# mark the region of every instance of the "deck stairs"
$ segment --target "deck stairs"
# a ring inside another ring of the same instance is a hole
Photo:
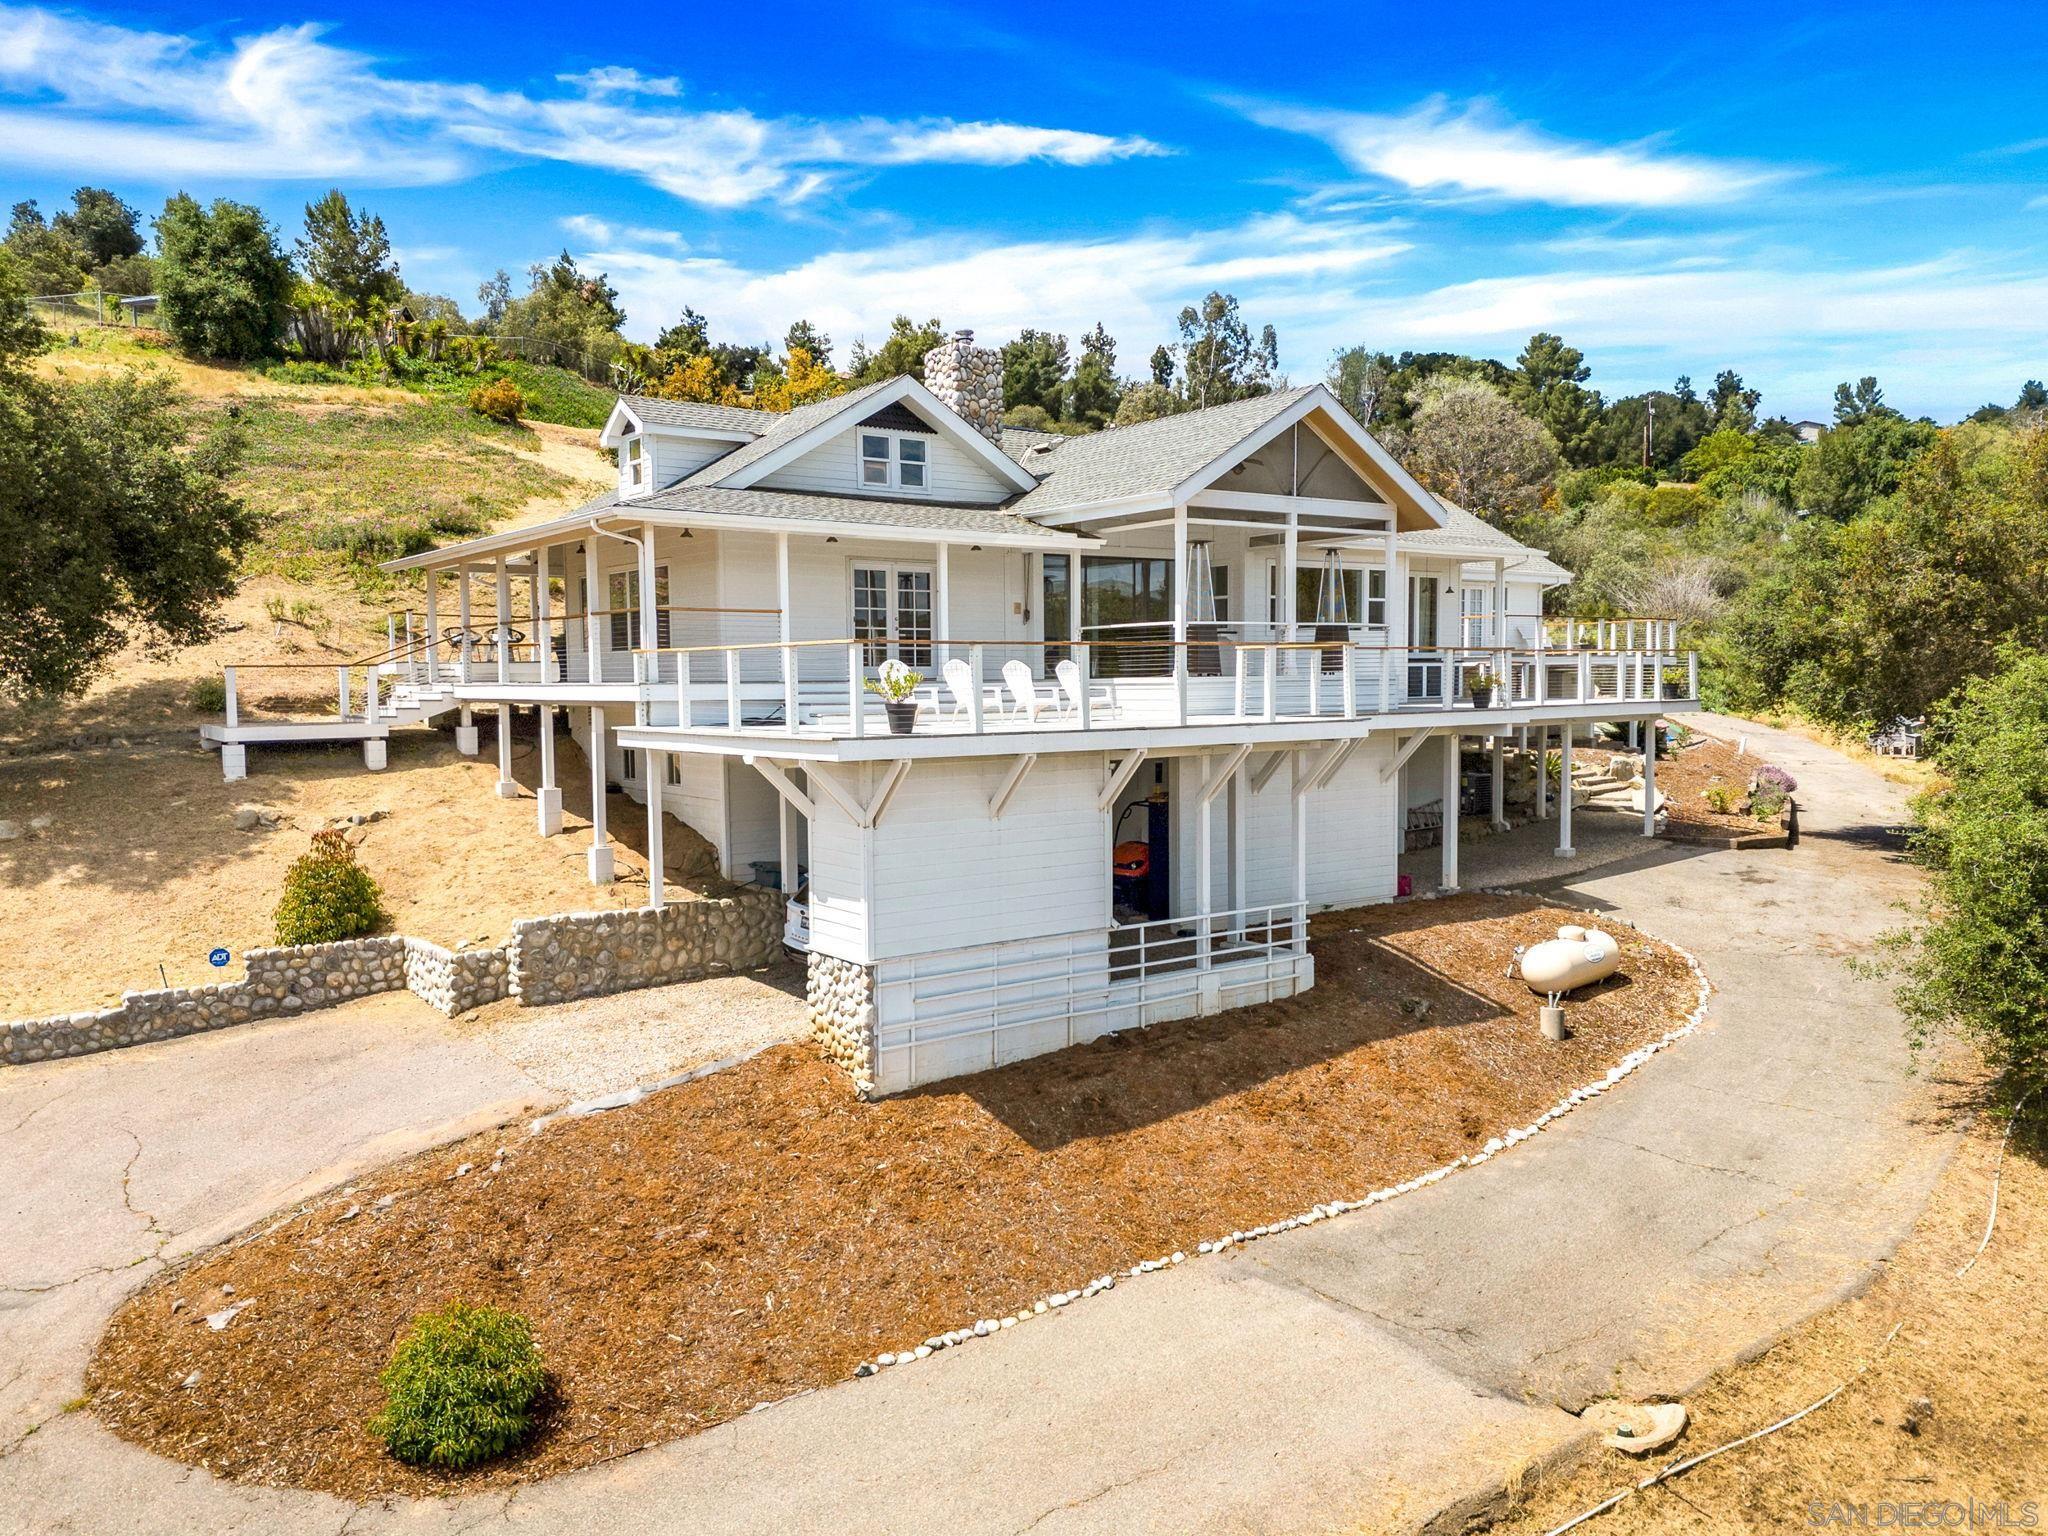
[[[246,753],[248,746],[311,743],[362,742],[366,766],[381,770],[385,760],[385,744],[393,727],[430,722],[459,705],[448,685],[400,683],[379,707],[373,720],[361,709],[320,718],[241,720],[234,724],[208,723],[200,726],[200,740],[209,749],[222,751],[224,776],[229,782],[246,777]]]

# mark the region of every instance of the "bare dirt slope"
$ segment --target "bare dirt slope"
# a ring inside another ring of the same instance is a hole
[[[241,973],[209,966],[208,951],[267,945],[284,871],[331,818],[388,813],[361,829],[358,858],[380,881],[393,930],[441,942],[502,941],[514,919],[556,912],[638,907],[646,901],[645,809],[620,795],[609,797],[609,824],[619,850],[617,883],[596,888],[587,881],[589,774],[582,754],[567,736],[557,739],[566,830],[550,840],[538,837],[534,800],[497,797],[494,740],[487,724],[480,758],[461,758],[447,733],[413,729],[392,735],[387,771],[369,774],[356,747],[252,748],[249,780],[224,784],[216,757],[191,744],[153,744],[0,759],[0,806],[26,826],[47,815],[50,824],[0,848],[0,1020],[108,1005],[128,988],[198,984]],[[671,821],[664,847],[669,868],[685,888],[718,889],[704,844]],[[275,828],[237,831],[233,813],[243,804],[267,805],[282,818]],[[537,770],[537,742],[515,735],[515,773],[530,792]]]

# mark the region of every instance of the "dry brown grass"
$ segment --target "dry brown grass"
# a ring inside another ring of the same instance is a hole
[[[1695,977],[1670,949],[1625,930],[1622,978],[1576,1003],[1571,1041],[1543,1041],[1527,988],[1500,975],[1512,945],[1546,936],[1571,914],[1524,899],[1473,895],[1338,913],[1318,924],[1316,988],[1284,1002],[1138,1031],[870,1104],[807,1047],[780,1046],[735,1068],[605,1115],[559,1123],[532,1137],[488,1136],[389,1168],[150,1284],[111,1323],[89,1376],[96,1408],[121,1435],[227,1477],[364,1495],[437,1493],[550,1475],[721,1422],[764,1402],[843,1379],[864,1359],[913,1346],[932,1333],[1026,1308],[1052,1290],[1427,1171],[1532,1116],[1678,1020],[1696,1001]],[[540,1436],[506,1464],[460,1478],[431,1476],[394,1463],[362,1428],[379,1403],[376,1373],[413,1317],[452,1299],[497,1303],[529,1315],[554,1376],[557,1405]],[[249,1307],[221,1332],[204,1325],[230,1287]]]
[[[1573,1471],[1525,1480],[1520,1508],[1494,1528],[1504,1536],[1537,1536],[1666,1462],[1699,1453],[1775,1422],[1848,1380],[1842,1395],[1804,1420],[1640,1495],[1578,1529],[1587,1536],[1649,1536],[1654,1533],[1774,1533],[1806,1529],[1881,1528],[1879,1505],[1934,1501],[2033,1504],[2048,1519],[2048,1308],[2041,1300],[2041,1276],[2048,1271],[2048,1173],[2037,1144],[2012,1149],[2005,1162],[1996,1233],[1981,1259],[1960,1280],[1955,1273],[1983,1239],[2000,1130],[1986,1118],[1970,1132],[1909,1240],[1867,1292],[1800,1327],[1753,1362],[1721,1374],[1686,1401],[1694,1422],[1677,1448],[1644,1464],[1602,1449]],[[1906,1427],[1916,1399],[1931,1405],[1916,1432]],[[1813,1523],[1816,1503],[1828,1522]]]

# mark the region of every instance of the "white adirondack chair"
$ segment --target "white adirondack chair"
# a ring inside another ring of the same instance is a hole
[[[1075,660],[1065,659],[1056,663],[1054,671],[1060,689],[1077,714],[1080,708],[1083,687],[1080,667]],[[1090,713],[1112,712],[1116,709],[1114,691],[1107,684],[1090,684],[1089,689]]]
[[[1057,691],[1042,695],[1027,663],[1014,659],[1003,664],[1002,673],[1007,688],[1015,702],[1015,711],[1034,723],[1041,714],[1049,712],[1058,713],[1061,707]]]

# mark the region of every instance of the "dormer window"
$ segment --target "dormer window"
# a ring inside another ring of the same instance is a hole
[[[626,442],[627,482],[629,486],[639,486],[644,484],[646,469],[643,459],[643,441],[637,434]]]
[[[865,430],[859,433],[859,461],[858,482],[864,489],[893,489],[922,493],[928,489],[928,442],[923,437]]]

